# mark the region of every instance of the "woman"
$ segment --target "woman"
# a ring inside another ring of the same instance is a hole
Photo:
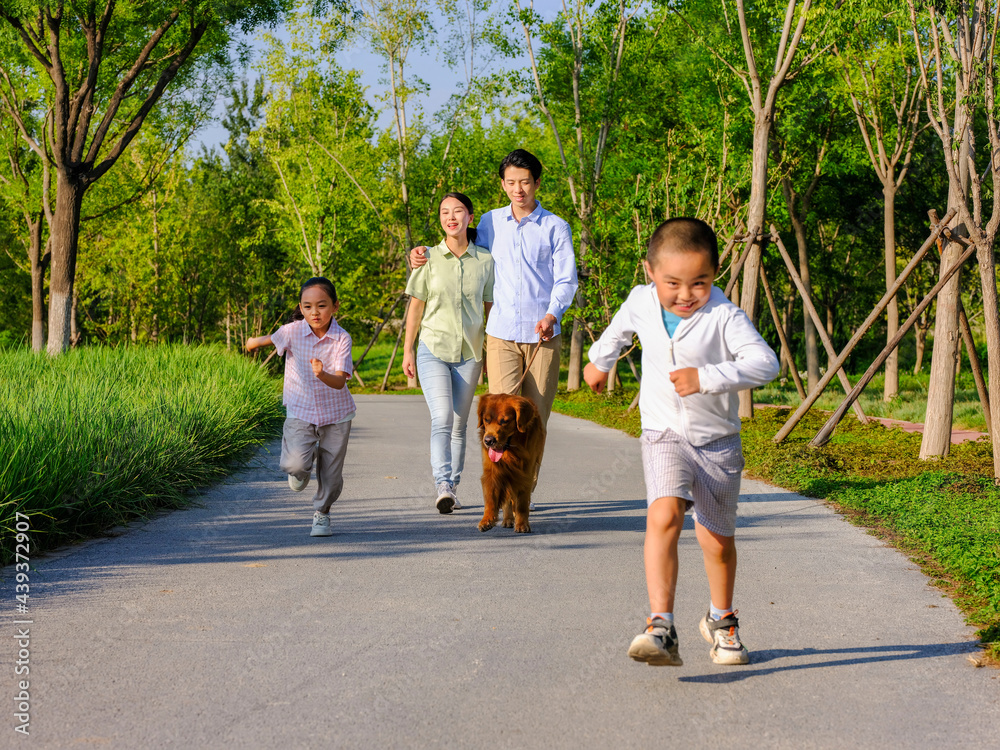
[[[431,414],[430,459],[435,482],[436,507],[442,515],[461,508],[456,492],[464,465],[468,414],[483,365],[485,319],[492,305],[493,279],[493,260],[488,250],[474,244],[477,230],[469,227],[474,218],[473,204],[466,195],[452,192],[446,195],[439,205],[439,218],[446,239],[426,251],[428,262],[412,273],[405,291],[411,297],[406,322],[403,370],[409,378],[419,373],[421,386]],[[419,328],[420,344],[413,352]]]

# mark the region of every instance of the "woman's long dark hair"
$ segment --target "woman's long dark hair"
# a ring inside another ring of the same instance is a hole
[[[450,192],[443,196],[439,204],[439,210],[444,201],[449,198],[454,198],[460,201],[467,209],[470,215],[475,215],[475,213],[472,201],[465,194],[458,192]],[[471,226],[466,229],[467,234],[467,238],[470,243],[475,243],[477,235],[477,230]]]
[[[299,298],[300,300],[305,291],[311,287],[320,287],[330,298],[333,304],[336,304],[338,299],[335,287],[331,281],[324,277],[312,277],[301,286]],[[292,320],[295,321],[305,319],[299,304],[292,313]]]

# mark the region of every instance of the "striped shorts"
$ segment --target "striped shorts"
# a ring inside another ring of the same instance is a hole
[[[663,431],[643,430],[640,440],[647,494],[647,507],[660,497],[676,497],[686,500],[687,510],[694,508],[694,519],[705,528],[721,536],[729,537],[734,536],[741,477],[744,466],[740,435],[736,434],[724,437],[700,446],[695,446],[669,428]]]

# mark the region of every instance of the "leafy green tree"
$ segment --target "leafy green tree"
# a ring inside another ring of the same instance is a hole
[[[895,285],[897,265],[896,236],[896,197],[908,173],[921,130],[920,116],[924,94],[915,59],[915,50],[907,33],[909,25],[904,9],[894,2],[878,2],[853,5],[851,11],[857,19],[856,31],[845,39],[841,47],[835,47],[844,89],[851,105],[868,158],[883,188],[883,232],[886,290]],[[898,351],[894,351],[886,361],[883,399],[888,402],[897,397],[899,388]],[[887,309],[887,342],[894,337],[899,327],[899,307],[897,298],[892,298]]]
[[[211,0],[165,0],[157,2],[87,2],[67,4],[62,0],[46,0],[38,3],[0,4],[0,74],[7,86],[0,84],[7,107],[24,135],[28,131],[18,108],[9,103],[15,95],[9,74],[11,66],[32,67],[44,96],[37,108],[49,122],[48,137],[43,144],[29,137],[39,158],[48,161],[55,173],[56,191],[52,225],[48,352],[56,355],[68,347],[82,205],[86,191],[109,171],[136,137],[153,108],[164,99],[179,106],[188,83],[203,74],[210,82],[226,64],[224,53],[234,31],[276,21],[286,5],[284,0],[216,3]]]
[[[27,98],[11,96],[0,103],[0,205],[5,204],[19,220],[16,224],[18,231],[14,231],[15,224],[7,225],[20,241],[6,244],[7,254],[14,266],[26,271],[30,279],[31,319],[31,347],[36,352],[44,351],[46,340],[45,313],[45,277],[50,258],[49,247],[49,228],[52,216],[50,203],[51,173],[47,162],[38,158],[29,147],[14,123],[14,117],[7,110],[8,105],[23,110],[32,107]],[[40,124],[29,115],[22,113],[21,121],[29,138],[35,138]],[[13,254],[14,244],[23,245],[25,253]]]

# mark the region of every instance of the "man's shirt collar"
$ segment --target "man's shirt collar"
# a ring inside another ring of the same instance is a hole
[[[529,215],[524,218],[527,220],[532,221],[537,224],[539,223],[542,216],[545,211],[540,202],[536,198],[536,205],[534,210]],[[513,205],[511,204],[508,211],[506,211],[506,218],[510,221],[516,221],[513,215]]]

